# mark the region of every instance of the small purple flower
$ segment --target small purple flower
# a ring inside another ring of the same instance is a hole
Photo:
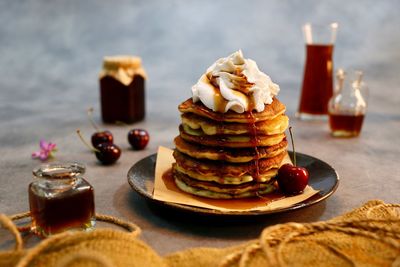
[[[33,152],[32,154],[32,158],[35,159],[39,159],[42,161],[44,161],[48,159],[53,157],[53,152],[57,151],[56,150],[56,144],[54,143],[44,141],[46,140],[41,139],[39,144],[40,148],[40,151]]]

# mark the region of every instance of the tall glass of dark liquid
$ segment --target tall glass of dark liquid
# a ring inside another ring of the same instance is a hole
[[[306,44],[306,56],[303,81],[299,108],[296,116],[303,120],[327,119],[328,109],[328,103],[333,93],[333,53],[335,40],[338,27],[338,23],[332,23],[328,25],[313,25],[308,23],[303,26],[303,31]]]

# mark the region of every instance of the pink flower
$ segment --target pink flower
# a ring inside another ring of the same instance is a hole
[[[44,141],[46,140],[41,139],[39,143],[40,149],[40,151],[37,151],[32,153],[32,157],[33,159],[37,159],[37,158],[43,161],[47,160],[49,158],[53,157],[53,152],[57,151],[56,150],[56,144],[54,143]]]

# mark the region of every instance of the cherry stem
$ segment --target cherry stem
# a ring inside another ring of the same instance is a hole
[[[115,124],[121,126],[130,126],[128,124],[122,121],[115,121]]]
[[[95,130],[99,132],[100,131],[98,127],[94,121],[93,118],[92,113],[93,115],[93,110],[95,110],[91,107],[90,107],[87,112],[88,118],[92,126]]]
[[[296,154],[295,149],[293,136],[292,132],[292,128],[290,125],[289,130],[289,131],[291,139],[292,146],[293,152],[293,162],[294,166],[297,166],[296,158]]]
[[[95,152],[99,152],[101,151],[88,144],[84,138],[83,137],[79,129],[76,130],[76,131],[78,135],[81,140],[91,151],[97,153]]]

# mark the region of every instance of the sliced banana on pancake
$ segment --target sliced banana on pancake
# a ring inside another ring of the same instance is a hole
[[[213,135],[219,135],[223,134],[228,135],[239,135],[243,134],[260,135],[272,135],[282,133],[287,129],[289,122],[289,118],[285,115],[280,115],[275,118],[271,120],[260,121],[260,122],[254,124],[254,128],[252,124],[238,123],[224,123],[213,121],[209,119],[196,115],[192,113],[186,113],[181,116],[183,126],[185,129],[189,129],[193,132],[196,132],[200,134]]]
[[[256,190],[251,191],[251,190],[240,193],[235,193],[237,194],[232,193],[218,192],[213,191],[199,187],[191,186],[187,184],[175,176],[175,183],[179,189],[185,192],[190,194],[208,198],[219,199],[230,199],[247,198],[265,194],[272,192],[276,190],[274,183],[268,184],[263,188],[259,188]]]
[[[196,180],[202,181],[215,182],[221,184],[226,184],[237,185],[245,183],[254,181],[254,179],[251,175],[247,174],[238,177],[222,176],[209,174],[205,175],[200,174],[194,171],[185,169],[178,164],[176,164],[174,168],[178,171]],[[275,168],[266,171],[258,177],[258,182],[268,182],[277,175],[279,169]]]
[[[237,164],[220,161],[198,160],[183,154],[176,150],[172,153],[176,161],[176,165],[175,166],[177,170],[186,174],[198,180],[207,181],[212,181],[223,184],[239,184],[252,181],[262,182],[266,182],[276,175],[282,161],[286,155],[286,151],[272,158],[267,158],[245,163],[237,163]]]
[[[200,102],[194,103],[193,102],[192,98],[188,99],[184,102],[180,104],[178,108],[181,113],[193,113],[203,117],[205,117],[215,121],[222,122],[233,122],[244,123],[257,122],[267,120],[271,120],[284,113],[286,109],[284,105],[276,98],[274,96],[272,104],[265,105],[264,111],[260,112],[253,112],[237,113],[233,111],[229,111],[225,113],[214,112],[206,107]]]
[[[234,148],[216,147],[206,146],[198,144],[188,142],[183,139],[179,136],[177,136],[174,141],[176,149],[185,154],[198,159],[221,160],[228,162],[237,163],[249,162],[258,158],[260,159],[274,157],[283,152],[287,150],[288,143],[286,139],[275,145],[271,146],[257,147],[257,152],[255,148]]]
[[[181,125],[179,129],[180,129],[180,135],[184,140],[195,143],[210,146],[237,148],[251,147],[260,146],[272,146],[277,144],[281,142],[285,137],[284,133],[272,135],[261,135],[254,137],[247,135],[214,135],[214,136],[202,134],[199,132],[193,131]]]

